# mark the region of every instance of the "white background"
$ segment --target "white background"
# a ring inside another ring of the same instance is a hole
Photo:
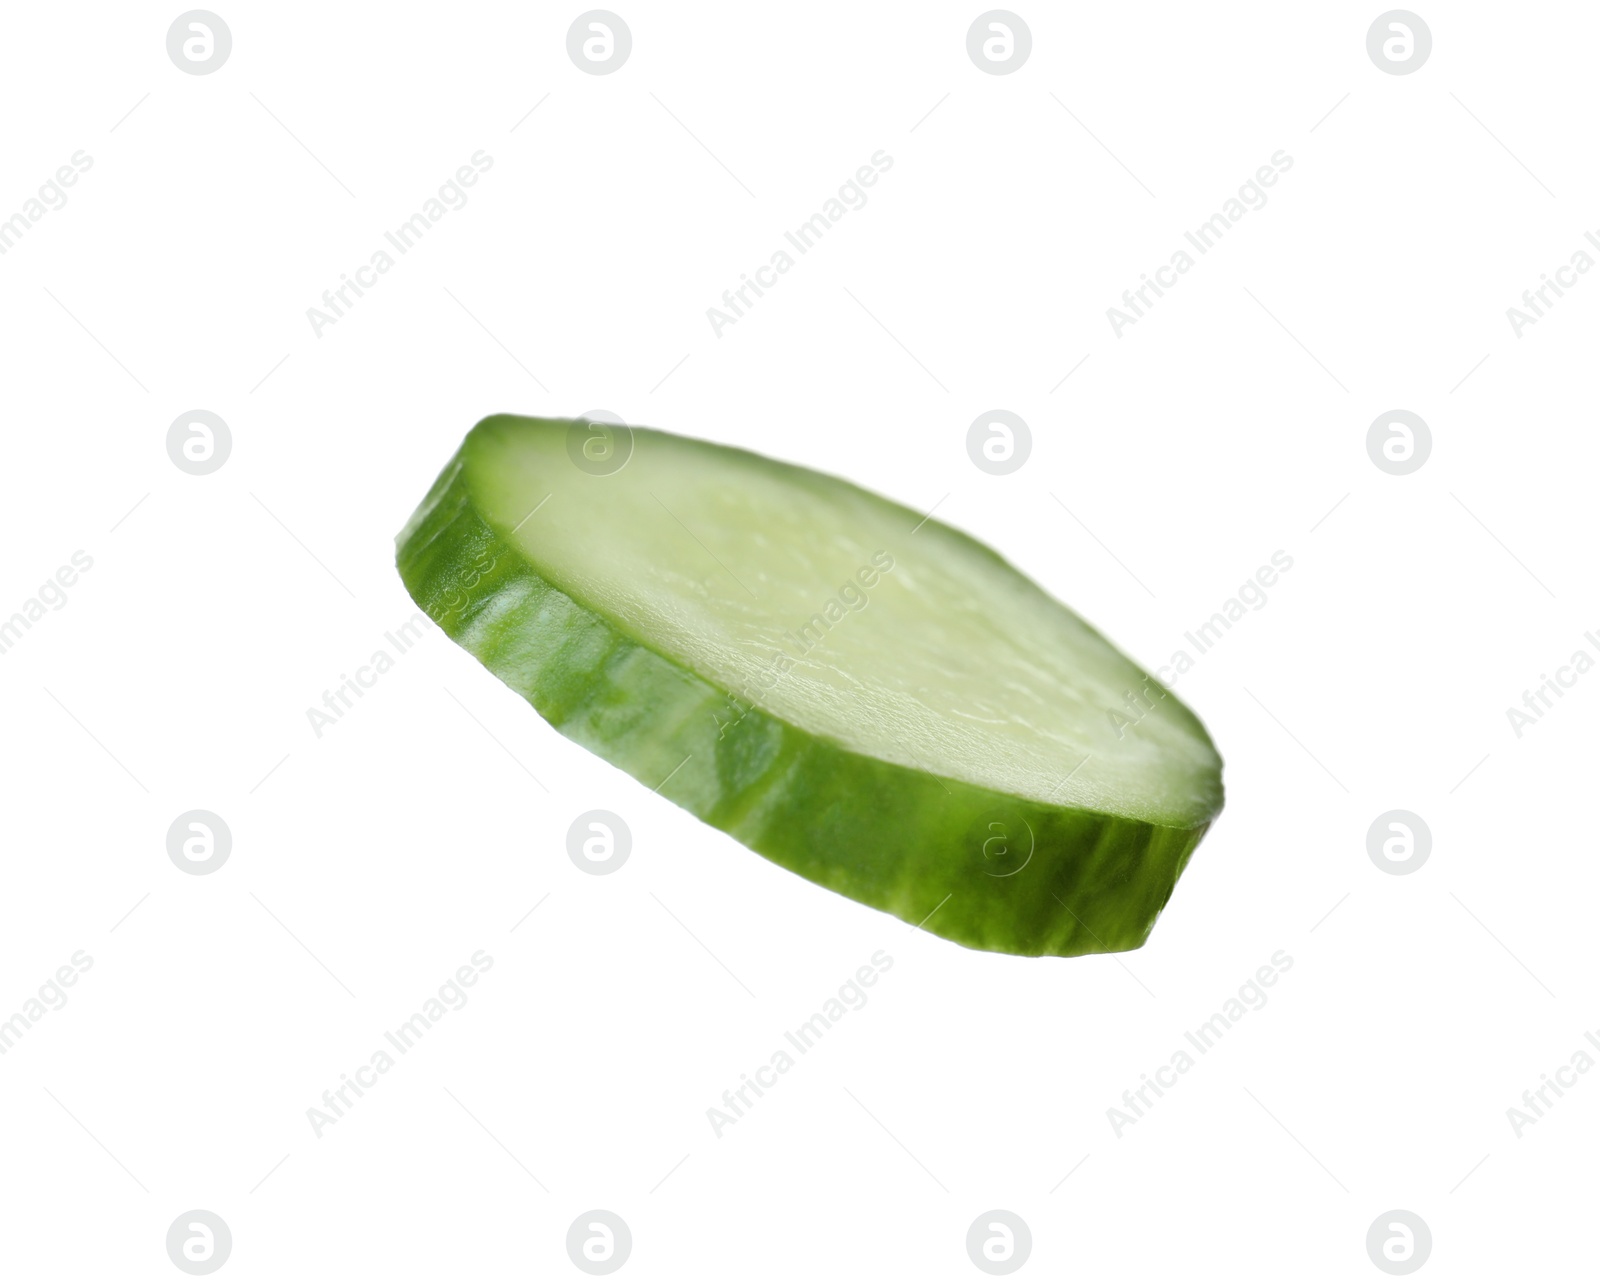
[[[78,549],[95,565],[0,661],[7,863],[0,1012],[20,1006],[78,949],[94,966],[0,1061],[0,1263],[14,1282],[182,1281],[163,1244],[178,1213],[214,1210],[235,1238],[219,1281],[576,1281],[565,1230],[593,1207],[628,1221],[634,1281],[977,1281],[965,1231],[981,1211],[1013,1210],[1034,1234],[1022,1280],[1382,1281],[1364,1246],[1374,1217],[1401,1207],[1432,1228],[1435,1280],[1540,1280],[1589,1265],[1600,1074],[1589,1074],[1519,1139],[1505,1113],[1600,1025],[1593,955],[1593,674],[1519,739],[1504,714],[1600,627],[1592,574],[1593,358],[1600,279],[1586,278],[1519,340],[1505,314],[1597,228],[1593,7],[1437,5],[1428,64],[1404,77],[1380,72],[1364,48],[1377,3],[1026,7],[1034,52],[1015,75],[984,75],[965,52],[977,4],[627,7],[634,52],[615,75],[583,75],[564,44],[580,6],[228,4],[233,54],[213,75],[182,74],[164,48],[177,5],[13,6],[0,53],[1,219],[83,148],[93,167],[0,261],[5,453],[0,616],[18,609]],[[1152,667],[1281,548],[1295,568],[1178,686],[1225,755],[1228,802],[1145,949],[1127,956],[1031,960],[968,951],[786,874],[566,741],[435,630],[319,739],[304,713],[414,613],[393,568],[393,537],[472,422],[493,411],[572,415],[593,407],[836,471],[978,534]],[[878,948],[895,966],[826,1040],[720,1140],[705,1113]],[[425,1041],[319,1140],[305,1113],[479,948],[496,964]],[[895,160],[869,198],[719,340],[704,314],[880,148]],[[1295,966],[1227,1038],[1119,1140],[1106,1113],[1278,949]],[[494,162],[469,197],[320,339],[305,313],[481,148]],[[1105,314],[1281,148],[1294,166],[1208,257],[1119,340]],[[1020,413],[1035,437],[1025,468],[991,478],[966,457],[967,425],[994,406]],[[1367,826],[1393,807],[1427,819],[1434,852],[1420,872],[1395,878],[1368,860]],[[1396,478],[1367,459],[1367,426],[1392,407],[1422,415],[1434,437],[1425,467]],[[219,472],[189,477],[166,457],[167,426],[192,407],[222,416],[234,446]],[[590,807],[626,818],[634,854],[606,879],[574,869],[563,836]],[[203,879],[175,870],[164,834],[194,807],[226,818],[232,857]]]

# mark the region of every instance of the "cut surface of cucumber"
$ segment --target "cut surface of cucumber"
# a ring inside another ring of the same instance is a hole
[[[1139,947],[1222,802],[1221,761],[1199,720],[1091,627],[974,538],[842,480],[738,449],[657,431],[497,415],[476,425],[397,540],[399,572],[414,599],[444,630],[567,735],[742,843],[806,878],[968,946],[1025,955],[1074,955]]]

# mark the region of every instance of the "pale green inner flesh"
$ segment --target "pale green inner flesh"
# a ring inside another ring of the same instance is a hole
[[[476,431],[467,453],[468,480],[487,520],[547,580],[639,641],[753,706],[858,753],[1016,796],[1170,825],[1191,826],[1212,816],[1220,804],[1219,759],[1193,719],[1169,696],[1119,736],[1108,711],[1131,721],[1126,694],[1140,692],[1146,675],[1071,612],[1028,580],[951,530],[834,478],[689,439],[635,429],[632,457],[618,473],[597,477],[577,469],[569,457],[565,423],[495,420]]]

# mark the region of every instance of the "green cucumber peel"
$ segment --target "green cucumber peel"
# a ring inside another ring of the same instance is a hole
[[[557,730],[754,851],[816,883],[968,947],[1024,955],[1076,955],[1141,947],[1222,802],[1221,760],[1196,716],[1085,622],[972,537],[840,479],[721,445],[652,430],[500,415],[476,425],[397,538],[397,568],[412,598],[453,639],[526,700]],[[1134,724],[1124,716],[1129,691],[1149,707]]]

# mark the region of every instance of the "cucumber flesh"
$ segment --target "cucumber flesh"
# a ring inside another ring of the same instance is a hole
[[[1090,626],[973,538],[842,480],[722,445],[634,428],[629,457],[611,473],[582,468],[585,423],[495,415],[474,428],[397,541],[399,570],[414,599],[454,638],[565,733],[698,816],[799,875],[971,947],[1022,954],[1071,955],[1141,946],[1191,853],[1222,805],[1221,761],[1198,719]],[[1130,692],[1149,709],[1130,722]]]

